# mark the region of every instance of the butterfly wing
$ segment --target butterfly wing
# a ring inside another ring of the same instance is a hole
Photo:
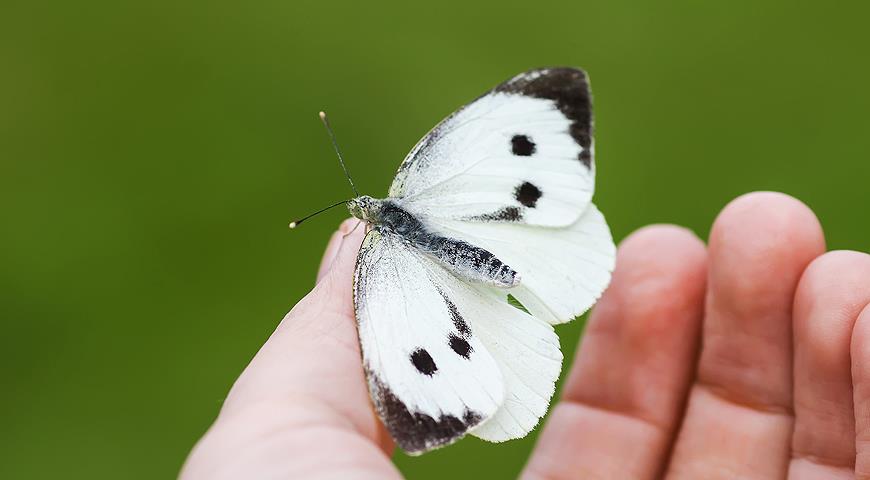
[[[548,409],[562,365],[562,355],[558,338],[551,325],[505,302],[503,291],[480,285],[470,287],[474,294],[457,296],[459,308],[470,311],[469,321],[475,333],[497,363],[502,374],[505,390],[504,402],[494,414],[470,433],[486,441],[499,442],[523,437],[537,425]]]
[[[568,322],[585,312],[595,303],[609,283],[615,263],[616,249],[607,223],[595,205],[591,204],[573,224],[563,228],[547,228],[496,222],[472,222],[440,218],[430,218],[427,225],[439,234],[458,239],[487,250],[515,270],[522,280],[519,285],[501,294],[510,293],[526,307],[532,315],[551,324]]]
[[[375,409],[398,445],[409,454],[421,453],[453,442],[471,431],[483,438],[496,441],[522,436],[531,429],[545,412],[561,367],[561,355],[557,338],[551,326],[507,304],[489,288],[462,282],[397,236],[376,227],[367,235],[359,254],[354,289],[355,307],[365,370]]]
[[[591,103],[587,77],[583,71],[571,68],[552,68],[527,71],[501,84],[441,122],[420,141],[401,164],[389,192],[391,197],[400,199],[404,207],[423,215],[445,218],[509,222],[548,226],[565,226],[573,224],[588,207],[594,188],[594,174]]]
[[[486,250],[520,274],[521,284],[510,291],[532,314],[552,324],[567,322],[586,311],[599,297],[608,284],[615,260],[615,247],[605,219],[591,202],[594,185],[594,164],[592,158],[592,117],[588,81],[584,71],[570,68],[535,69],[512,78],[443,121],[419,143],[402,164],[390,192],[404,209],[425,220],[426,225],[445,237],[454,238]],[[523,136],[518,145],[516,135]]]

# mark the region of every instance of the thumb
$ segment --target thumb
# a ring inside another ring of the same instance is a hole
[[[264,476],[250,473],[263,468],[286,473],[363,466],[379,473],[371,478],[398,478],[398,473],[389,462],[390,442],[371,406],[362,366],[352,302],[353,276],[356,257],[366,230],[345,222],[327,247],[318,285],[288,313],[236,382],[227,398],[216,422],[190,455],[183,469],[182,478],[214,478],[217,470],[232,472],[227,478]],[[247,471],[247,475],[234,475],[241,470]]]
[[[333,233],[328,243],[319,267],[316,279],[316,283],[320,283],[323,278],[330,271],[342,245],[346,244],[347,237],[352,233],[356,234],[358,230],[365,230],[365,226],[361,224],[361,220],[350,218],[342,222],[337,231]]]
[[[353,229],[355,222],[348,220],[343,223],[328,244],[320,270],[318,284],[284,318],[233,386],[221,414],[239,407],[244,408],[249,402],[303,397],[328,404],[343,415],[350,415],[356,412],[356,399],[368,399],[362,375],[358,339],[354,317],[352,294],[353,275],[357,252],[364,236],[364,228]]]

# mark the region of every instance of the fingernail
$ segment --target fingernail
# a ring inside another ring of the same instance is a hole
[[[333,233],[328,243],[323,255],[316,279],[316,283],[319,283],[325,276],[331,268],[340,249],[340,246],[343,241],[345,235],[342,231],[340,226],[339,230]]]

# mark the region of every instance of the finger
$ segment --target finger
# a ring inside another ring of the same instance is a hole
[[[559,404],[554,409],[526,471],[527,478],[655,478],[662,470],[691,378],[703,311],[706,271],[706,252],[703,243],[688,230],[671,226],[655,226],[642,229],[625,240],[620,247],[612,282],[593,312]]]
[[[853,402],[850,348],[854,323],[861,311],[870,301],[870,255],[857,252],[838,251],[825,254],[813,261],[801,278],[794,302],[794,383],[795,426],[792,441],[792,458],[789,469],[789,479],[820,479],[853,478],[855,457],[855,412]]]
[[[328,243],[319,267],[315,283],[319,283],[323,277],[327,274],[331,267],[342,244],[344,239],[357,225],[360,221],[356,219],[350,218],[343,221],[340,225],[338,230],[333,233]]]
[[[362,369],[352,303],[352,280],[356,257],[365,229],[357,229],[353,234],[339,237],[339,244],[332,266],[315,288],[289,312],[236,382],[226,400],[218,419],[191,455],[184,472],[201,472],[225,457],[248,464],[275,465],[284,477],[305,476],[306,469],[315,467],[335,471],[350,470],[351,465],[362,473],[369,469],[380,474],[373,478],[393,477],[397,475],[384,449],[388,448],[381,425],[372,411]]]
[[[348,373],[360,373],[359,350],[352,304],[352,280],[356,257],[362,238],[362,230],[345,237],[343,231],[350,222],[344,222],[327,248],[327,256],[331,247],[335,252],[333,260],[318,285],[288,313],[234,385],[224,407],[225,411],[256,398],[286,396],[291,390],[294,395],[329,396],[336,388],[326,388],[326,382],[333,382],[338,378],[346,382]],[[346,397],[339,395],[329,399],[337,405],[344,405]],[[342,367],[357,366],[349,372],[335,369],[338,364]]]
[[[870,306],[866,306],[859,315],[853,330],[851,342],[851,373],[852,377],[855,424],[855,441],[856,445],[855,476],[856,480],[870,480]]]
[[[688,407],[669,468],[669,478],[783,478],[786,474],[793,421],[792,406],[792,303],[799,278],[809,262],[824,251],[823,233],[813,213],[799,201],[782,194],[764,192],[744,195],[727,206],[714,223],[710,239],[707,307],[697,377],[690,394]]]

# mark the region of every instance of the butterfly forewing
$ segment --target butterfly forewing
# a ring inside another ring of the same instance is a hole
[[[418,453],[451,443],[494,414],[503,401],[504,387],[500,368],[475,334],[473,327],[466,318],[470,315],[452,299],[469,293],[469,288],[395,234],[381,231],[376,226],[366,237],[358,258],[354,289],[354,300],[364,364],[370,391],[376,410],[398,445],[408,453]]]
[[[510,222],[546,226],[564,226],[572,224],[586,209],[594,191],[594,175],[591,102],[586,74],[579,70],[567,67],[528,71],[500,85],[443,121],[425,136],[404,160],[390,189],[390,196],[401,200],[404,207],[421,215],[461,220]]]

